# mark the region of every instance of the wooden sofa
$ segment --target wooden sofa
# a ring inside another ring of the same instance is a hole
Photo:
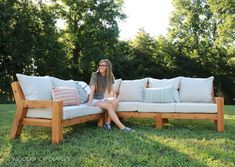
[[[127,111],[124,112],[122,110],[121,112],[117,111],[117,113],[118,117],[123,118],[154,118],[155,120],[155,127],[159,129],[165,124],[163,123],[168,123],[168,119],[197,120],[211,120],[215,122],[217,132],[223,132],[224,130],[224,98],[222,97],[213,97],[213,102],[216,104],[217,108],[217,112],[215,113],[171,113],[158,111],[150,112]],[[146,86],[146,88],[149,88],[149,81]],[[212,95],[214,95],[214,87],[212,90]],[[119,94],[119,92],[117,92],[117,97]]]
[[[223,132],[224,130],[224,98],[220,97],[215,97],[214,103],[216,103],[217,107],[217,113],[166,113],[157,111],[155,112],[141,112],[133,111],[117,112],[117,115],[122,118],[154,118],[156,121],[156,128],[162,128],[163,124],[168,122],[168,119],[182,119],[201,120],[211,120],[215,122],[216,128],[218,132]]]
[[[12,88],[16,103],[17,109],[13,123],[11,133],[11,138],[16,138],[20,136],[24,125],[39,126],[48,127],[52,129],[52,143],[55,144],[61,143],[63,140],[63,127],[70,126],[85,122],[92,120],[99,120],[98,126],[103,127],[105,120],[107,116],[106,112],[77,117],[69,119],[63,119],[64,112],[63,109],[63,105],[62,101],[56,101],[48,100],[44,101],[34,100],[26,100],[23,93],[19,83],[14,81],[12,84]],[[128,117],[143,118],[154,118],[156,121],[156,128],[160,128],[170,119],[190,119],[195,120],[193,119],[204,120],[212,120],[216,125],[218,132],[224,132],[224,98],[220,97],[213,98],[217,111],[213,113],[188,113],[170,112],[159,111],[155,110],[151,112],[140,112],[136,110],[128,110],[124,112],[117,111],[117,115],[122,118]],[[37,118],[27,117],[28,109],[39,109],[43,109],[50,108],[52,111],[51,119],[43,118]],[[122,103],[120,101],[119,105]]]
[[[92,120],[99,120],[98,125],[99,127],[103,127],[105,118],[105,114],[103,113],[94,114],[80,117],[75,117],[77,118],[63,120],[63,105],[62,101],[56,101],[48,100],[44,101],[26,100],[25,99],[24,95],[18,82],[17,81],[12,83],[12,88],[16,103],[17,110],[16,111],[11,131],[10,136],[14,139],[20,136],[24,125],[37,126],[48,127],[52,129],[52,143],[55,144],[61,143],[63,140],[63,128],[65,127],[74,125]],[[31,108],[35,109],[37,108],[44,109],[48,108],[52,109],[52,119],[38,118],[28,118],[26,117],[28,109],[30,109]]]

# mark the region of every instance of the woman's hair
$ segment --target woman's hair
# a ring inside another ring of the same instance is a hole
[[[106,70],[106,74],[107,84],[108,84],[107,86],[107,90],[110,95],[114,94],[113,93],[113,79],[114,77],[112,71],[112,66],[111,62],[107,59],[104,59],[100,60],[98,65],[99,65],[104,62],[105,62],[107,66]],[[101,79],[102,76],[101,75],[99,71],[99,67],[98,66],[97,75],[97,90],[102,90]]]

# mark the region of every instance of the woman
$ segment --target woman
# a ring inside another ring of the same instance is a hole
[[[112,121],[122,130],[126,132],[130,132],[135,131],[132,129],[124,126],[120,121],[115,111],[116,111],[118,103],[117,99],[115,98],[115,94],[113,88],[114,81],[114,77],[112,71],[112,66],[111,62],[107,59],[104,59],[99,62],[98,66],[98,70],[94,73],[92,75],[90,82],[90,89],[91,87],[89,98],[88,105],[93,105],[105,110],[107,110],[108,114],[108,117],[106,122],[104,126],[105,129],[111,130],[111,121]],[[111,98],[104,98],[104,95],[107,88],[108,95],[109,94],[113,97]]]

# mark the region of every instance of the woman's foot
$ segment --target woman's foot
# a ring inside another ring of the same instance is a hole
[[[131,128],[127,127],[126,127],[122,129],[120,129],[124,132],[134,132],[135,130]]]
[[[104,125],[104,129],[109,130],[113,129],[111,128],[111,124],[109,123],[105,123]]]

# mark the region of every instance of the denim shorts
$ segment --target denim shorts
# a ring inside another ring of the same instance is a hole
[[[112,98],[108,98],[98,99],[93,99],[92,104],[94,107],[96,103],[102,101],[108,100],[112,100],[116,98],[110,97]]]

